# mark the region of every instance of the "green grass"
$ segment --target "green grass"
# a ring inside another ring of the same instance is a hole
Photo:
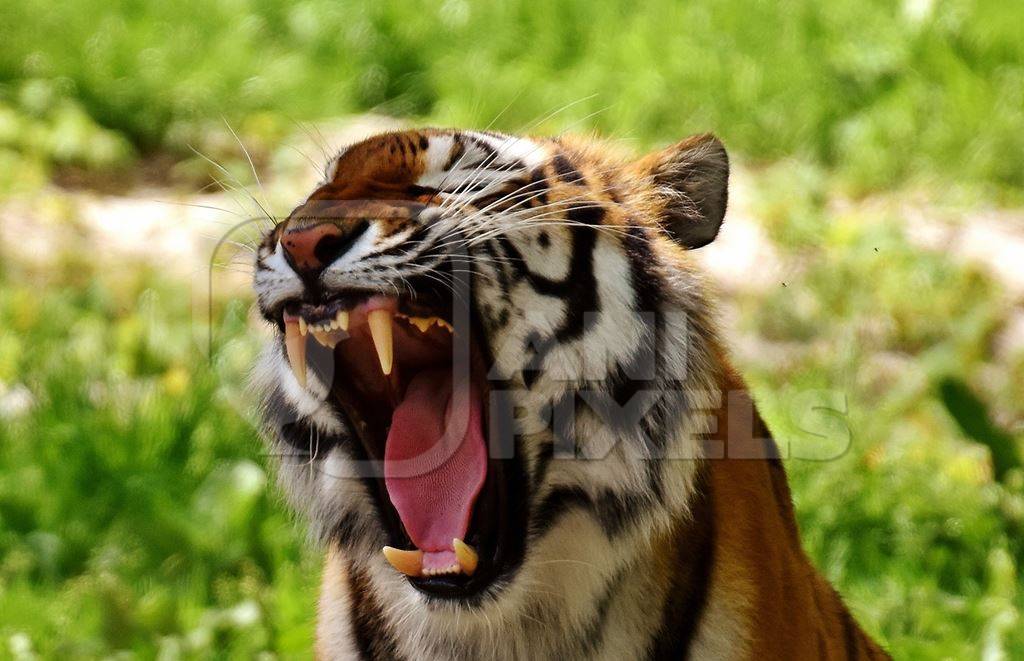
[[[0,382],[21,384],[30,390],[34,404],[22,414],[9,414],[0,427],[0,657],[6,657],[18,636],[27,635],[33,649],[47,658],[94,659],[123,649],[150,658],[157,650],[181,651],[188,657],[249,658],[259,650],[299,653],[309,649],[319,563],[307,553],[302,531],[280,505],[248,418],[240,381],[252,356],[254,338],[245,331],[244,305],[224,309],[226,341],[210,364],[193,341],[188,291],[144,271],[113,280],[78,263],[43,277],[11,273],[0,277]]]
[[[294,5],[273,0],[160,3],[82,0],[57,10],[44,0],[3,3],[0,19],[0,148],[57,162],[118,163],[135,149],[185,151],[186,144],[205,146],[227,118],[251,140],[272,139],[292,130],[292,122],[374,109],[427,121],[543,131],[592,129],[647,145],[706,130],[718,131],[734,151],[759,160],[794,154],[837,170],[855,193],[921,180],[982,186],[1008,194],[1024,185],[1024,4],[994,0],[841,1],[792,0],[782,3],[717,0],[646,2],[642,12],[631,2],[471,2],[456,0],[442,3],[312,0]],[[28,132],[4,128],[4,114],[15,113],[42,127]],[[43,135],[52,124],[65,129],[56,138]]]
[[[985,274],[909,244],[900,218],[827,205],[837,190],[853,194],[925,184],[948,190],[963,187],[984,204],[1020,201],[1024,177],[1024,4],[986,0],[879,2],[654,1],[641,13],[628,3],[538,2],[446,3],[235,0],[167,4],[84,0],[62,6],[27,0],[0,5],[0,194],[35,189],[70,170],[127,177],[140,158],[170,153],[167,180],[196,169],[188,145],[247,167],[223,119],[266,164],[299,122],[370,109],[429,122],[545,132],[594,130],[642,147],[713,129],[745,160],[777,162],[754,172],[756,215],[793,270],[784,287],[738,297],[740,330],[765,346],[738,355],[775,434],[799,457],[787,462],[806,547],[861,620],[899,658],[1024,658],[1024,478],[1020,422],[1024,417],[1024,355],[997,356],[994,340],[1012,313],[1003,292]],[[91,658],[111,656],[247,659],[264,650],[286,657],[308,657],[320,561],[281,501],[249,419],[243,381],[257,342],[243,301],[217,301],[217,352],[206,358],[186,286],[149,265],[101,262],[92,253],[54,251],[46,268],[24,266],[8,245],[0,250],[0,657]],[[847,410],[823,441],[801,432],[810,404],[824,399]],[[77,236],[71,205],[68,215],[67,236]]]

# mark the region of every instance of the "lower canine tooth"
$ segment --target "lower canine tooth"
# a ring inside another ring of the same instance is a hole
[[[399,549],[388,546],[384,546],[382,551],[387,561],[398,571],[408,576],[417,577],[421,575],[423,571],[423,553],[420,549],[412,551]]]
[[[285,343],[287,356],[292,372],[300,386],[304,388],[307,382],[306,373],[306,339],[300,329],[300,322],[296,320],[285,321]]]
[[[348,311],[344,310],[339,310],[335,318],[335,322],[338,328],[347,332],[349,323],[349,315]]]
[[[466,575],[471,576],[476,570],[478,563],[478,554],[473,548],[461,540],[456,538],[453,541],[453,548],[460,568]]]
[[[371,336],[376,350],[383,374],[390,375],[393,367],[393,354],[392,323],[390,310],[376,309],[368,313],[367,322],[370,327]]]

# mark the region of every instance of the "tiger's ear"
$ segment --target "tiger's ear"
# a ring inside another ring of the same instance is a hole
[[[700,248],[714,240],[722,223],[727,205],[729,165],[726,150],[720,141],[712,134],[695,135],[674,145],[646,156],[636,164],[639,173],[648,177],[653,181],[659,195],[665,198],[659,224],[671,238],[688,249]]]

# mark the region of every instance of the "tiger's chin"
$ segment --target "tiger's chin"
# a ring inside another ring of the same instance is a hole
[[[329,397],[346,420],[358,443],[354,453],[369,469],[360,476],[375,502],[387,543],[380,551],[389,564],[425,596],[470,605],[515,572],[522,560],[525,531],[524,508],[518,505],[522,470],[513,452],[492,452],[488,441],[491,400],[500,396],[488,383],[489,348],[468,307],[456,309],[442,297],[416,292],[398,297],[355,293],[328,295],[316,300],[291,300],[281,305],[277,321],[284,331],[286,355],[296,382],[306,388],[312,376],[328,387]]]

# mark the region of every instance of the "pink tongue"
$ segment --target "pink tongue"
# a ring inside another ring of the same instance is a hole
[[[464,539],[470,520],[473,504],[485,481],[487,464],[485,445],[482,433],[479,393],[469,385],[461,386],[454,393],[450,367],[420,371],[408,385],[404,398],[394,412],[385,450],[385,483],[389,496],[414,544],[426,553],[425,564],[451,564],[455,559],[451,552],[453,538]]]

